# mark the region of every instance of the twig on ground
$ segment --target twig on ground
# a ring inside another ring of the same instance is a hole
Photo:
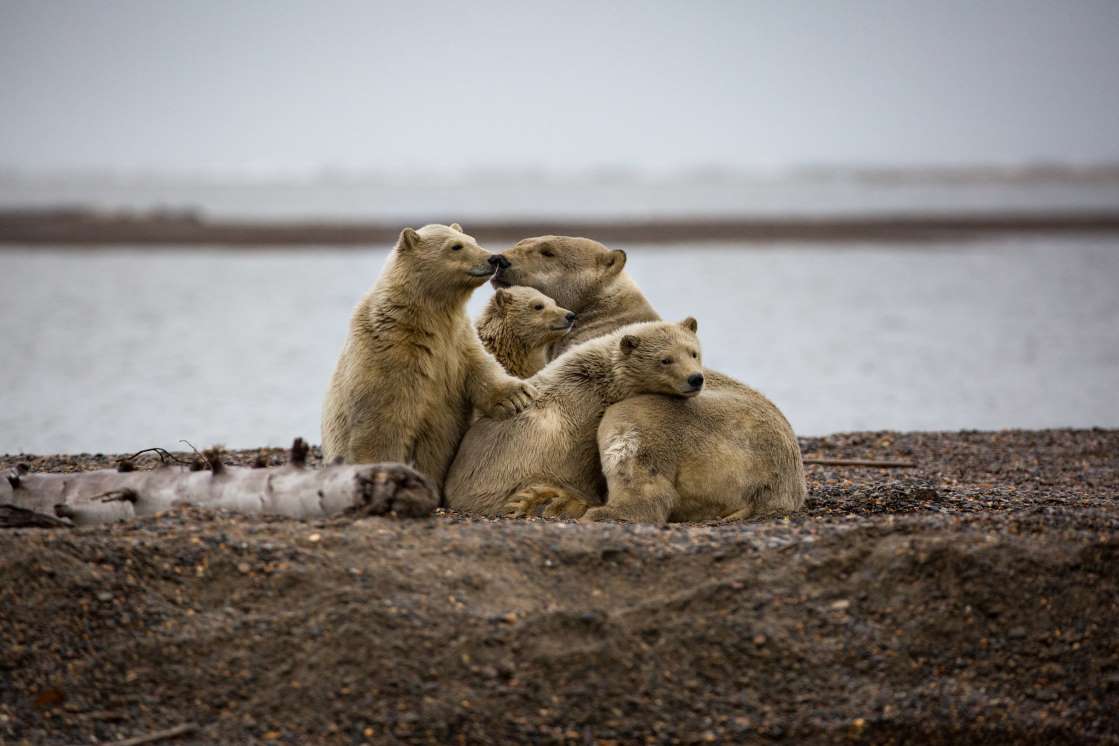
[[[804,458],[803,463],[807,465],[842,466],[847,466],[877,468],[915,468],[918,464],[910,461],[891,461],[881,460],[847,459]]]
[[[146,744],[174,738],[192,733],[198,729],[198,725],[194,723],[188,722],[164,730],[113,742],[108,746],[138,746]]]
[[[201,471],[207,468],[208,465],[213,470],[208,458],[187,440],[181,439],[179,442],[186,444],[193,450],[196,455],[190,465],[190,471]]]
[[[165,463],[168,459],[181,464],[188,464],[189,462],[180,459],[162,447],[154,447],[141,450],[124,459],[130,462],[140,455],[149,452],[154,452],[160,457],[161,463]]]

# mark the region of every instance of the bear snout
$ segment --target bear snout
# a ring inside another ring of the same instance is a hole
[[[701,388],[704,382],[704,377],[701,373],[696,373],[688,377],[687,382],[692,388],[697,390]]]
[[[502,254],[494,254],[488,258],[489,264],[500,270],[506,269],[511,266],[511,262]]]

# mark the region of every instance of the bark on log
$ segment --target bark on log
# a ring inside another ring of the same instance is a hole
[[[296,460],[280,467],[260,468],[222,466],[215,470],[190,471],[181,466],[165,465],[146,471],[101,470],[75,473],[45,473],[13,472],[5,483],[0,484],[0,506],[8,505],[38,514],[68,519],[76,525],[89,525],[153,515],[181,504],[186,504],[245,513],[264,513],[304,519],[349,512],[362,515],[394,514],[401,517],[424,517],[439,506],[438,490],[424,475],[400,463],[356,465],[334,464],[318,469],[304,467],[297,449]],[[13,524],[31,525],[19,510],[9,510]],[[38,521],[36,525],[47,525],[50,521]]]
[[[69,522],[56,517],[13,505],[3,503],[0,507],[0,528],[55,528],[72,526]]]

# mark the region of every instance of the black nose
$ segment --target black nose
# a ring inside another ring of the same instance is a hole
[[[512,265],[510,261],[501,254],[494,254],[487,259],[488,263],[500,269],[505,269]]]
[[[573,312],[568,312],[565,317],[568,322],[574,322],[577,317],[575,313]]]
[[[697,373],[690,376],[687,380],[688,383],[692,388],[697,389],[703,385],[704,381],[704,375]]]

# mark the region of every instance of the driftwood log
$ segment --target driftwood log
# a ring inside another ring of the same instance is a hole
[[[215,450],[206,452],[204,461],[198,458],[191,466],[165,464],[151,470],[135,470],[127,459],[118,468],[74,473],[32,473],[25,467],[16,467],[0,485],[0,527],[49,527],[63,524],[88,525],[153,515],[180,505],[193,505],[244,513],[271,514],[302,519],[345,513],[421,517],[431,514],[439,503],[438,490],[424,475],[402,464],[392,463],[359,465],[333,464],[318,469],[305,466],[307,447],[296,438],[290,463],[276,467],[253,468],[224,466]]]

